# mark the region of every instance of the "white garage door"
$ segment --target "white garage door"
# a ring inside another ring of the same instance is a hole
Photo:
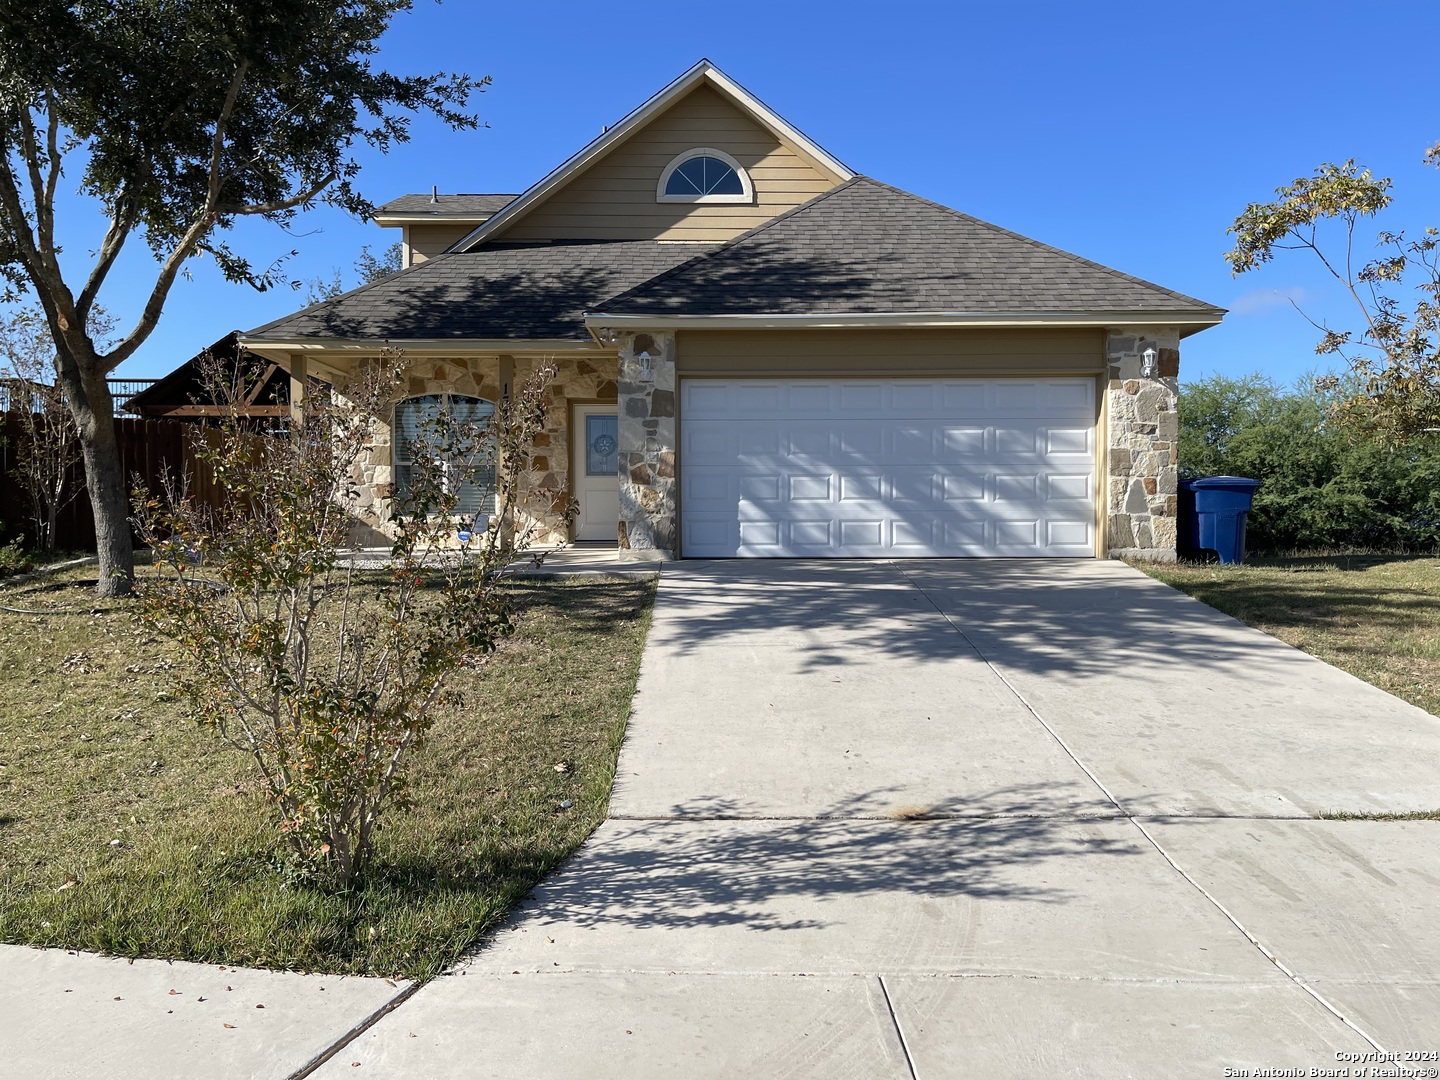
[[[856,379],[691,379],[682,384],[681,510],[683,554],[688,557],[775,557],[1092,556],[1094,552],[1094,380],[1089,378],[1017,379]]]

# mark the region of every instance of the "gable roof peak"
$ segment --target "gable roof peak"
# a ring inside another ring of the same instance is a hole
[[[703,83],[716,90],[776,136],[811,158],[842,182],[854,178],[857,174],[793,126],[747,89],[727,75],[708,58],[703,57],[688,69],[537,182],[494,215],[451,246],[451,252],[468,252],[518,219],[665,109]]]

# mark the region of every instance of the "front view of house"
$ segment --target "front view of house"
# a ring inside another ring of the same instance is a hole
[[[405,431],[427,409],[442,405],[481,417],[533,368],[555,366],[550,422],[529,465],[534,484],[570,489],[581,510],[572,527],[557,516],[550,540],[609,541],[631,558],[1037,556],[1175,558],[1178,342],[1223,318],[1219,308],[1068,254],[852,172],[708,62],[702,61],[521,195],[409,195],[381,207],[376,222],[404,229],[405,271],[241,335],[247,348],[286,367],[293,379],[340,377],[385,347],[403,349],[409,368],[407,391],[355,476],[381,527],[383,494],[406,484]]]

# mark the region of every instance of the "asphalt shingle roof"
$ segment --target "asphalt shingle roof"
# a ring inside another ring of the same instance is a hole
[[[512,194],[441,194],[432,201],[432,193],[403,195],[378,207],[376,213],[432,214],[438,216],[469,216],[492,215],[519,196]]]
[[[250,331],[255,339],[585,339],[584,313],[651,315],[938,313],[987,315],[1192,312],[1220,314],[1215,306],[1111,269],[864,177],[857,177],[724,244],[684,244],[653,241],[565,242],[537,245],[490,243],[472,252],[443,254],[397,274]]]
[[[677,244],[646,240],[535,245],[489,245],[470,253],[442,254],[403,271],[252,330],[245,337],[260,339],[326,338],[395,340],[438,339],[588,339],[581,315],[607,298],[628,290],[717,245]]]
[[[1215,312],[1215,306],[1111,269],[865,177],[857,177],[702,256],[606,302],[596,310],[608,314],[702,315],[717,314],[953,313],[996,314],[1178,311]]]

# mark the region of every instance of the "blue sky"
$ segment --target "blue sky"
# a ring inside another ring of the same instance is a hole
[[[1349,324],[1348,300],[1297,254],[1235,280],[1223,260],[1227,227],[1246,205],[1326,160],[1356,159],[1395,180],[1396,204],[1383,224],[1413,230],[1440,223],[1440,173],[1419,163],[1424,149],[1440,138],[1440,84],[1422,58],[1424,43],[1440,40],[1440,3],[1392,0],[1373,8],[1353,3],[1077,3],[810,2],[739,0],[700,4],[530,2],[504,5],[417,0],[415,11],[397,18],[383,44],[382,63],[398,71],[462,70],[494,76],[494,86],[475,102],[489,128],[460,135],[421,121],[410,145],[365,160],[362,187],[376,203],[408,191],[519,192],[698,59],[707,56],[840,159],[861,172],[1046,242],[1232,309],[1224,325],[1187,339],[1182,349],[1182,378],[1262,371],[1288,384],[1318,366],[1313,331],[1284,299],[1297,296],[1310,314]],[[158,331],[118,374],[153,378],[233,328],[250,328],[302,306],[304,292],[261,294],[223,282],[212,266],[199,259],[172,293]],[[258,264],[298,247],[291,269],[301,279],[347,271],[363,243],[379,248],[399,235],[322,208],[302,217],[290,236],[271,226],[249,225],[236,242]],[[153,271],[139,244],[102,300],[127,319],[138,312]],[[72,202],[63,237],[71,253],[97,245],[101,224]]]

